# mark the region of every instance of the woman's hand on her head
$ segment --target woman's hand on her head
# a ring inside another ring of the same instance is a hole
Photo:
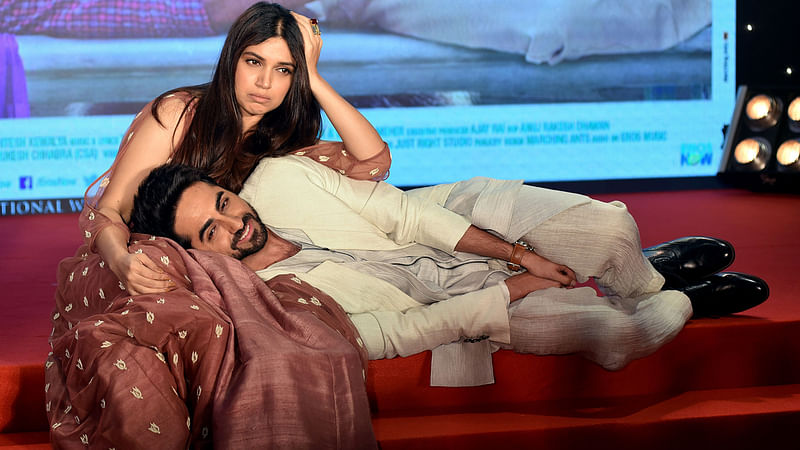
[[[317,66],[322,47],[322,40],[320,34],[314,34],[312,28],[311,19],[293,11],[291,13],[295,18],[299,28],[303,36],[306,61],[309,75],[313,83],[313,77],[318,75],[317,70]]]
[[[322,46],[321,36],[313,33],[311,19],[302,15],[292,12],[303,36],[310,88],[314,96],[339,135],[348,153],[360,161],[369,159],[381,153],[385,146],[383,140],[372,125],[346,100],[339,95],[335,90],[317,71],[317,66]]]
[[[108,263],[111,269],[127,289],[130,294],[133,295],[164,292],[174,288],[176,285],[165,272],[161,269],[145,254],[124,253],[112,263]]]

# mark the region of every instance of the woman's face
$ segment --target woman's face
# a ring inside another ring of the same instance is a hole
[[[263,115],[277,108],[283,101],[291,85],[296,67],[296,63],[292,57],[286,42],[282,37],[272,37],[258,44],[246,47],[238,60],[235,73],[235,95],[241,113],[245,132],[250,129],[261,119]]]

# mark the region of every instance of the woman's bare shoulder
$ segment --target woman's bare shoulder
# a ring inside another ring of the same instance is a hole
[[[190,112],[197,98],[188,92],[184,91],[178,91],[164,96],[157,100],[155,112],[158,120],[165,128],[173,128],[184,115]]]

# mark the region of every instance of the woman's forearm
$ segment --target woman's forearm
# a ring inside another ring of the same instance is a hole
[[[356,159],[365,160],[378,154],[384,148],[384,142],[370,122],[354,107],[336,92],[330,84],[320,76],[314,76],[311,81],[311,85],[313,93],[341,138],[345,147]]]
[[[94,247],[98,254],[108,263],[110,268],[119,276],[122,275],[116,271],[118,267],[117,261],[123,256],[128,254],[128,244],[129,234],[121,228],[125,225],[119,213],[109,208],[102,208],[99,212],[103,214],[113,225],[109,225],[98,231],[95,238]]]
[[[384,144],[382,139],[375,129],[353,106],[337,93],[335,89],[318,73],[317,66],[322,46],[322,39],[318,29],[312,29],[311,19],[292,11],[292,13],[303,36],[306,63],[311,91],[338,133],[345,147],[352,156],[358,160],[365,160],[377,155],[384,149]]]

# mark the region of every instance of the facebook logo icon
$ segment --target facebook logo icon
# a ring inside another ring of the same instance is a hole
[[[19,188],[22,190],[32,189],[33,187],[33,181],[32,176],[23,176],[19,178]]]

